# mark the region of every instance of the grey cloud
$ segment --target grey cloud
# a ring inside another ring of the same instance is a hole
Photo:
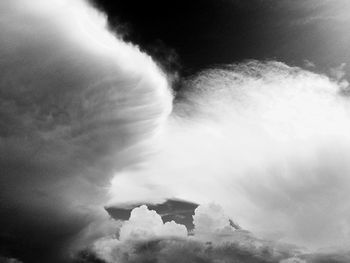
[[[19,254],[30,262],[38,255],[35,261],[61,261],[61,250],[67,250],[67,241],[80,232],[93,220],[101,220],[106,217],[103,207],[110,178],[117,171],[128,168],[141,160],[147,152],[145,140],[153,136],[159,125],[171,110],[171,95],[168,89],[166,77],[149,57],[130,44],[125,43],[108,31],[106,18],[83,1],[38,1],[7,0],[0,3],[0,68],[0,164],[1,170],[0,189],[1,195],[0,208],[5,216],[1,216],[1,248],[13,243],[5,252]],[[54,254],[56,258],[47,259],[49,254]]]

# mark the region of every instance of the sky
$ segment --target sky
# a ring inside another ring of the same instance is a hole
[[[319,69],[326,70],[332,67],[336,67],[350,59],[347,50],[349,40],[348,29],[350,25],[348,12],[349,4],[346,0],[298,0],[294,1],[288,0],[277,1],[273,0],[262,1],[258,0],[221,0],[217,1],[205,0],[184,1],[184,0],[175,1],[170,4],[163,1],[114,1],[96,0],[97,5],[108,13],[110,22],[123,36],[160,60],[168,62],[168,66],[181,69],[182,75],[188,75],[212,66],[240,62],[247,59],[270,60],[276,60],[292,66],[305,66],[307,60],[312,63]]]
[[[350,114],[349,87],[350,3],[346,0],[241,0],[203,0],[166,2],[161,1],[3,0],[0,6],[0,261],[7,263],[51,263],[221,262],[270,262],[287,263],[350,262]]]

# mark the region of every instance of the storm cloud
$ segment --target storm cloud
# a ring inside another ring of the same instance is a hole
[[[159,130],[161,124],[170,112],[172,97],[165,74],[156,65],[148,55],[141,53],[137,47],[124,42],[108,30],[105,16],[81,0],[68,1],[43,1],[7,0],[0,3],[0,64],[1,68],[0,79],[0,123],[1,211],[1,254],[19,254],[26,260],[53,262],[50,254],[60,254],[69,239],[81,231],[92,221],[107,217],[103,208],[106,189],[113,172],[124,169],[137,163],[147,151],[146,145]]]
[[[0,4],[0,133],[0,208],[3,215],[0,220],[0,256],[6,262],[64,262],[74,259],[78,262],[319,262],[347,262],[350,242],[350,121],[349,86],[345,73],[346,64],[334,65],[322,73],[312,61],[304,60],[306,69],[275,61],[250,60],[234,64],[212,67],[180,80],[176,95],[171,89],[171,80],[148,55],[109,30],[106,17],[84,0],[3,0]],[[163,222],[162,216],[144,206],[134,208],[126,221],[111,219],[105,208],[118,210],[142,204],[159,205],[170,199],[182,200],[199,205],[194,212],[192,230],[175,221]],[[332,14],[324,13],[321,5],[317,8],[308,0],[302,8],[323,15],[302,17],[290,26],[298,26],[328,19],[339,22]]]

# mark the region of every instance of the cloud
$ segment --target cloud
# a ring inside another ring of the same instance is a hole
[[[122,241],[130,239],[136,240],[141,239],[148,239],[156,237],[187,237],[187,230],[185,226],[177,224],[174,221],[163,223],[161,216],[157,214],[154,210],[148,210],[147,206],[143,205],[143,206],[133,209],[130,216],[129,220],[124,223],[120,229],[119,238]]]
[[[292,257],[298,252],[295,247],[283,244],[278,244],[258,239],[247,231],[233,229],[229,224],[229,220],[219,205],[210,204],[208,205],[202,205],[197,208],[193,217],[193,222],[195,226],[193,235],[188,235],[184,226],[174,222],[170,223],[163,223],[161,219],[160,215],[144,206],[133,209],[129,220],[123,222],[119,232],[119,237],[113,236],[101,238],[95,242],[90,251],[86,249],[85,254],[96,255],[98,259],[104,260],[109,263],[116,262],[144,262],[148,260],[152,262],[193,262],[231,262],[235,260],[238,262],[277,262],[281,259]]]
[[[65,0],[5,0],[0,2],[0,77],[0,167],[3,172],[0,179],[1,207],[4,215],[0,220],[1,230],[1,254],[10,254],[26,262],[63,262],[68,251],[81,249],[92,243],[96,253],[108,261],[135,262],[146,260],[175,263],[180,254],[185,261],[228,262],[233,259],[245,262],[276,262],[281,259],[293,260],[295,250],[276,242],[289,242],[315,249],[325,246],[348,247],[350,226],[349,165],[350,142],[349,103],[343,82],[281,63],[253,61],[204,71],[187,80],[177,95],[171,115],[173,99],[166,78],[150,57],[131,44],[124,42],[108,30],[106,18],[82,0],[69,1]],[[194,237],[187,237],[185,227],[175,223],[163,223],[160,216],[144,207],[134,210],[129,220],[123,224],[109,220],[102,206],[124,205],[136,203],[159,203],[169,198],[177,198],[201,204],[215,202],[227,210],[227,216],[220,207],[213,205],[199,207],[194,218]],[[230,223],[231,218],[246,230],[235,230]],[[88,254],[85,259],[97,260]],[[120,227],[118,238],[114,235]]]
[[[222,208],[218,205],[214,204],[209,205],[202,205],[195,209],[195,214],[193,217],[193,221],[195,226],[194,230],[194,234],[196,238],[204,241],[216,242],[220,242],[224,241],[228,239],[232,239],[233,234],[236,229],[230,225],[230,219],[224,212]]]
[[[279,262],[282,263],[306,263],[306,261],[302,259],[295,257],[290,257],[292,258],[285,259]]]
[[[187,238],[188,233],[185,226],[175,223],[174,221],[163,223],[161,216],[153,210],[149,210],[146,205],[141,206],[133,209],[129,219],[123,223],[119,230],[118,239],[114,236],[101,238],[94,243],[92,250],[100,257],[108,262],[119,262],[120,258],[123,257],[124,252],[121,251],[129,249],[133,246],[132,244],[140,242],[149,242],[149,240],[168,238]]]
[[[94,220],[97,228],[102,228],[98,223],[108,219],[103,207],[106,199],[106,188],[113,173],[130,167],[140,162],[149,151],[149,147],[171,110],[172,98],[166,76],[156,65],[150,57],[131,44],[124,42],[108,30],[106,17],[82,0],[67,1],[63,0],[5,0],[0,2],[0,67],[0,162],[1,172],[0,186],[1,198],[0,207],[4,216],[0,219],[2,247],[14,244],[4,252],[16,251],[26,262],[51,261],[61,261],[61,250],[66,250],[67,241],[86,228],[93,235],[88,225]]]
[[[112,182],[110,204],[124,203],[131,195],[130,201],[159,202],[163,199],[173,197],[195,202],[200,204],[214,202],[220,204],[232,220],[259,237],[291,243],[311,249],[330,246],[346,246],[349,242],[349,195],[350,181],[348,176],[350,169],[347,161],[350,151],[349,98],[343,93],[341,85],[326,76],[275,62],[249,62],[205,71],[188,80],[183,89],[177,95],[172,116],[166,124],[163,136],[163,148],[158,155],[138,169],[122,174],[117,174]]]
[[[122,223],[119,233],[98,239],[91,247],[80,252],[77,256],[77,262],[99,262],[116,263],[156,262],[163,263],[180,262],[219,262],[223,263],[227,262],[282,263],[310,263],[333,262],[344,263],[349,261],[349,252],[345,250],[322,250],[312,253],[307,253],[305,249],[289,244],[271,241],[258,238],[248,231],[240,229],[230,229],[228,217],[220,206],[212,203],[198,206],[192,219],[196,229],[189,235],[185,232],[176,235],[176,232],[168,231],[166,225],[161,221],[161,217],[154,211],[150,210],[144,205],[133,209],[130,218]],[[172,227],[180,229],[185,226],[174,223]]]

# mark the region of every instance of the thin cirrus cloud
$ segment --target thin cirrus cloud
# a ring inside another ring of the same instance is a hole
[[[62,258],[57,256],[66,245],[67,241],[80,232],[92,221],[107,217],[103,207],[107,185],[112,173],[137,163],[147,151],[146,143],[159,131],[160,125],[171,111],[172,97],[165,74],[158,68],[151,58],[132,45],[124,42],[108,30],[106,17],[84,1],[51,0],[47,1],[6,0],[0,2],[0,69],[0,123],[1,211],[1,255],[17,254],[26,262],[61,262]]]

